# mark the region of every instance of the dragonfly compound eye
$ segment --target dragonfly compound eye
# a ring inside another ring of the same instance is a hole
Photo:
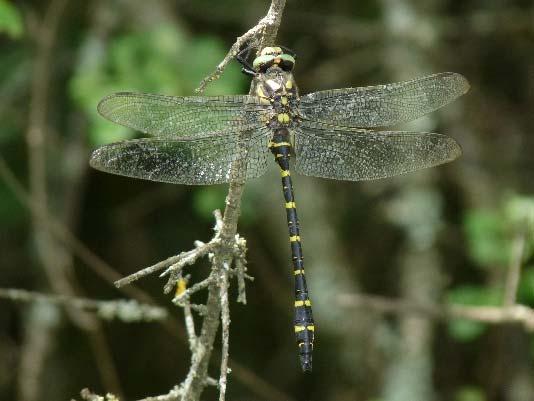
[[[253,67],[255,71],[263,72],[264,74],[268,68],[272,66],[274,62],[275,56],[271,55],[262,55],[253,60]]]

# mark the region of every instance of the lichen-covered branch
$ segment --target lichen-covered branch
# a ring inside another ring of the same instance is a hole
[[[167,316],[167,311],[160,307],[139,303],[134,300],[121,299],[121,300],[102,301],[65,295],[55,295],[10,288],[0,288],[0,298],[3,298],[18,302],[34,302],[54,304],[76,309],[95,312],[100,317],[107,320],[112,320],[117,319],[128,323],[132,322],[164,320]]]

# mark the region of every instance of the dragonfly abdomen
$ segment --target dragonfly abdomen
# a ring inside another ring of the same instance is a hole
[[[287,128],[279,128],[274,131],[273,138],[269,145],[271,151],[274,155],[280,169],[289,235],[289,239],[291,247],[293,270],[295,279],[294,328],[297,345],[299,348],[299,357],[303,371],[311,371],[312,367],[312,357],[315,326],[312,313],[311,302],[309,298],[304,269],[300,230],[292,184],[290,169],[290,165],[291,145],[289,132]]]

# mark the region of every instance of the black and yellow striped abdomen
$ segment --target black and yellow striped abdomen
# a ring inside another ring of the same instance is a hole
[[[295,299],[294,328],[297,344],[299,348],[299,355],[302,368],[305,371],[311,371],[312,367],[312,356],[315,327],[312,314],[311,303],[308,293],[304,270],[302,248],[300,238],[299,224],[293,190],[289,164],[291,152],[290,134],[287,128],[279,128],[274,131],[273,138],[269,146],[280,168],[289,233],[289,239],[291,248],[293,269],[295,281]]]

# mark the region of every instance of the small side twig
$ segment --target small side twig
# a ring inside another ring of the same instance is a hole
[[[512,244],[512,251],[505,284],[503,305],[507,307],[514,305],[516,302],[517,292],[519,284],[521,272],[521,263],[525,249],[527,233],[523,229],[517,233]]]
[[[114,283],[117,288],[127,285],[146,276],[154,273],[170,266],[177,268],[194,263],[196,260],[212,250],[217,245],[215,240],[189,251],[183,252],[179,254],[168,258],[153,265],[138,271],[117,281]],[[164,273],[168,275],[168,272]]]

